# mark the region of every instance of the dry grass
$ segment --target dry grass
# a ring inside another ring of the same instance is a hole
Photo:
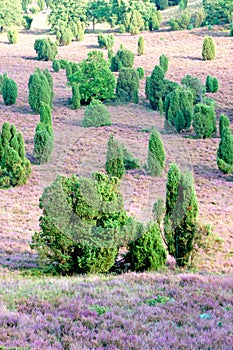
[[[141,130],[154,126],[163,132],[163,119],[155,112],[142,106],[128,105],[109,105],[108,108],[112,115],[112,127],[83,129],[80,124],[85,109],[74,111],[69,108],[68,99],[71,95],[70,89],[66,87],[65,71],[53,73],[55,92],[53,118],[56,148],[50,163],[41,167],[34,165],[31,177],[27,184],[21,187],[0,191],[1,208],[0,213],[0,263],[15,265],[33,261],[34,257],[28,245],[34,231],[38,229],[38,221],[40,214],[38,207],[39,198],[45,185],[50,183],[57,173],[85,175],[90,175],[92,171],[104,170],[106,147],[110,133],[114,133],[140,160],[142,165],[146,162],[147,152],[148,133]],[[175,134],[162,134],[167,153],[166,171],[171,161],[177,161],[182,168],[193,168],[200,211],[200,219],[204,222],[213,225],[214,233],[224,241],[221,247],[220,240],[216,240],[208,254],[200,255],[197,261],[198,268],[210,271],[233,272],[233,182],[219,172],[216,165],[216,154],[219,138],[207,140],[198,140],[181,137]],[[233,121],[233,111],[232,92],[233,88],[232,73],[232,39],[218,27],[213,32],[203,28],[190,31],[175,32],[161,31],[150,33],[142,33],[145,39],[145,48],[146,52],[144,56],[135,56],[135,66],[143,66],[148,76],[159,61],[159,55],[166,54],[169,58],[169,70],[166,78],[179,82],[187,74],[198,76],[204,83],[207,73],[216,76],[220,84],[220,91],[213,96],[218,104],[218,114],[225,111]],[[0,100],[0,125],[6,120],[15,124],[18,130],[22,131],[26,141],[27,156],[32,156],[34,131],[39,117],[31,112],[27,101],[28,93],[28,80],[35,67],[47,68],[51,71],[51,62],[40,62],[36,60],[33,45],[36,38],[48,35],[44,14],[40,14],[35,17],[32,30],[28,32],[22,31],[19,36],[19,44],[9,46],[5,33],[0,38],[0,74],[6,71],[18,83],[19,95],[16,106],[6,107]],[[165,191],[166,176],[156,179],[150,177],[143,171],[130,172],[123,178],[122,187],[128,212],[144,222],[151,218],[151,209],[156,198],[164,197]],[[60,47],[58,57],[80,62],[90,49],[97,49],[97,34],[90,33],[85,36],[85,40],[80,43],[73,42],[69,47]],[[205,62],[201,60],[201,51],[204,35],[214,36],[217,48],[217,60]],[[136,53],[138,36],[116,33],[114,51],[118,49],[121,43]],[[140,97],[144,101],[144,81],[141,82]]]

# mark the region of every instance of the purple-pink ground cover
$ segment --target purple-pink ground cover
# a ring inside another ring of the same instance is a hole
[[[39,349],[112,349],[195,349],[228,350],[232,349],[233,331],[233,277],[229,276],[190,274],[171,275],[167,273],[161,274],[145,273],[141,274],[131,273],[119,276],[62,277],[58,278],[50,277],[25,277],[14,271],[10,276],[8,271],[3,269],[0,273],[1,278],[0,287],[0,348],[18,347],[38,350]]]

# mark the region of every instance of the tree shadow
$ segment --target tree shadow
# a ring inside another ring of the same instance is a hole
[[[200,164],[195,164],[193,165],[193,169],[195,174],[198,174],[198,176],[204,178],[209,181],[212,180],[228,181],[232,182],[233,180],[233,179],[232,175],[227,174],[223,174],[219,169],[205,165],[198,163]]]

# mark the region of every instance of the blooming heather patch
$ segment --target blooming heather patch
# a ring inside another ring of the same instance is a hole
[[[232,349],[232,338],[233,302],[232,293],[233,277],[216,276],[193,274],[183,274],[179,275],[146,273],[140,274],[132,273],[116,277],[112,276],[100,276],[61,278],[26,278],[17,273],[11,273],[3,269],[0,273],[1,278],[0,287],[0,346],[34,349],[139,349],[195,349],[228,350]]]

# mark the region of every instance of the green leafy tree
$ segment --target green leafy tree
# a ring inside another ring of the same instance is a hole
[[[13,0],[15,1],[9,0],[0,0],[0,32],[2,33],[4,27],[10,27],[16,25],[20,26],[22,22],[22,9],[21,0]]]
[[[232,174],[233,172],[233,136],[229,128],[227,126],[223,128],[221,138],[217,152],[217,164],[220,171],[227,174]]]
[[[149,169],[151,175],[154,176],[160,176],[162,173],[164,169],[165,163],[165,152],[162,140],[159,133],[156,129],[153,129],[150,135],[148,146],[148,171]]]
[[[108,62],[103,57],[103,53],[99,51],[95,50],[88,53],[88,58],[80,63],[78,71],[72,75],[69,79],[71,83],[75,82],[79,84],[79,88],[81,99],[81,104],[85,103],[89,103],[93,99],[104,100],[113,98],[116,85],[115,75],[110,71]]]
[[[229,128],[230,127],[230,123],[229,119],[226,115],[222,114],[221,113],[219,120],[219,127],[220,137],[222,137],[224,129],[227,127]]]
[[[108,141],[108,146],[106,158],[106,164],[105,166],[107,174],[116,177],[120,179],[123,177],[125,171],[124,164],[123,150],[119,142],[111,135]]]
[[[130,242],[128,251],[124,260],[129,263],[131,270],[139,272],[147,270],[151,271],[155,271],[165,265],[166,261],[166,251],[164,247],[159,226],[155,223],[149,223],[145,229],[141,223],[138,229],[138,237],[134,241]]]
[[[57,41],[60,46],[66,46],[70,44],[72,40],[73,36],[73,35],[72,31],[70,27],[66,27],[62,26],[56,31],[56,37]]]
[[[203,60],[211,60],[215,59],[216,53],[215,45],[214,41],[212,37],[205,37],[204,40],[202,48],[202,56]]]
[[[184,266],[188,264],[192,252],[194,248],[193,245],[196,233],[197,233],[197,224],[198,206],[195,191],[193,177],[191,172],[180,173],[180,171],[176,164],[172,164],[168,173],[166,189],[166,211],[164,219],[164,229],[165,237],[169,253],[175,258],[178,266]]]
[[[138,74],[136,70],[132,68],[124,68],[124,67],[120,69],[116,87],[116,96],[120,101],[124,102],[128,102],[133,101],[135,96],[134,94],[138,91],[139,87],[139,78]]]
[[[87,20],[92,22],[93,30],[94,31],[95,30],[95,26],[97,23],[101,23],[105,21],[109,16],[110,12],[110,8],[109,3],[103,0],[89,0],[87,6],[87,10],[86,14],[87,16]]]
[[[79,178],[74,175],[69,178],[62,176],[58,176],[56,180],[48,187],[44,191],[40,203],[40,207],[43,211],[40,221],[40,231],[35,233],[33,237],[31,246],[38,252],[41,264],[49,269],[59,273],[67,274],[76,273],[105,273],[114,265],[120,246],[125,245],[134,234],[135,228],[135,221],[127,215],[124,209],[123,198],[120,191],[119,184],[116,178],[109,177],[101,173],[94,173],[91,178]]]
[[[101,101],[96,100],[92,100],[90,104],[86,108],[84,113],[84,117],[82,121],[82,126],[85,127],[98,127],[102,126],[111,125],[111,116],[107,109],[102,103]]]
[[[138,54],[139,56],[144,55],[145,48],[143,47],[145,46],[144,43],[144,37],[140,36],[138,40]]]
[[[12,79],[6,76],[5,76],[3,80],[2,90],[2,94],[5,105],[11,105],[15,104],[17,99],[18,93],[18,87],[15,81]]]
[[[81,21],[82,20],[78,20],[76,21],[74,23],[74,21],[70,23],[72,33],[75,41],[83,41],[84,39],[84,35],[86,26],[85,22]]]

